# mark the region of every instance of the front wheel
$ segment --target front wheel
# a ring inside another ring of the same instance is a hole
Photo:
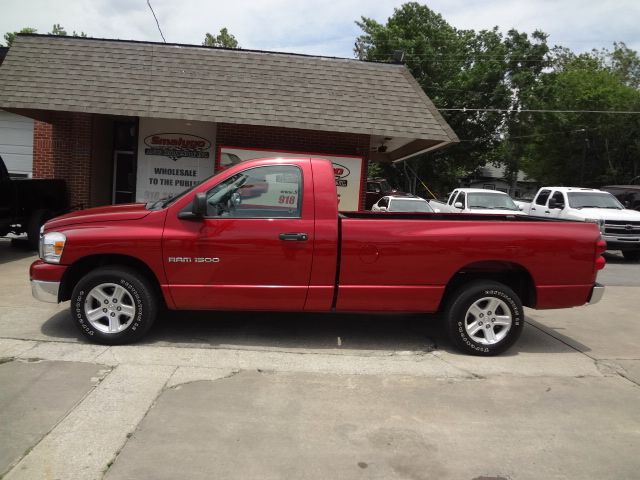
[[[103,267],[90,272],[81,279],[74,289],[71,299],[71,314],[75,323],[83,334],[93,342],[109,345],[119,345],[135,342],[144,336],[155,321],[158,301],[157,294],[148,280],[137,272],[126,267]]]
[[[498,282],[486,281],[476,281],[460,287],[453,295],[445,312],[448,333],[451,340],[459,349],[466,353],[483,356],[490,356],[500,354],[512,346],[521,334],[524,324],[524,314],[521,300],[510,288]]]

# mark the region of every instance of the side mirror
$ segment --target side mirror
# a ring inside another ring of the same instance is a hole
[[[549,209],[563,209],[565,205],[561,202],[557,202],[555,199],[551,198],[549,201],[548,206]]]
[[[234,208],[240,205],[242,200],[241,201],[241,197],[240,193],[236,192],[235,192],[231,195],[230,200],[230,206]]]
[[[206,215],[207,208],[206,195],[204,192],[200,192],[195,195],[193,200],[192,207],[192,214],[196,217],[200,218]]]
[[[381,206],[383,207],[379,207],[379,211],[384,212],[388,211],[387,210],[387,207]]]
[[[183,219],[199,219],[205,216],[207,209],[207,201],[205,192],[200,192],[195,195],[192,202],[192,206],[191,211],[183,211],[178,214],[178,218]]]
[[[463,205],[462,202],[455,202],[454,204],[454,208],[463,209]]]

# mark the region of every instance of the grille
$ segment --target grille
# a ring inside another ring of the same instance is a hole
[[[608,219],[605,223],[605,234],[620,236],[623,236],[627,235],[632,236],[636,236],[640,235],[640,221],[610,221]]]

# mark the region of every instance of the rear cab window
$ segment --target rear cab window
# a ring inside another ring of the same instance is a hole
[[[546,205],[548,199],[551,193],[551,190],[545,189],[546,190],[541,190],[538,194],[535,200],[535,204],[543,206]]]

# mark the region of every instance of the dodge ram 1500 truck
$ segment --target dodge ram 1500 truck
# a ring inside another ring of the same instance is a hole
[[[524,306],[542,309],[573,307],[599,301],[604,288],[596,283],[597,272],[606,264],[601,256],[606,246],[595,223],[553,221],[527,217],[424,213],[339,213],[333,167],[329,161],[311,158],[253,160],[234,165],[178,196],[154,203],[110,206],[71,213],[46,222],[41,233],[40,259],[30,266],[33,295],[40,300],[58,302],[70,300],[71,317],[82,333],[94,342],[118,345],[138,340],[149,330],[161,306],[173,309],[339,312],[441,312],[453,342],[465,352],[481,355],[499,354],[514,343],[524,327]]]

